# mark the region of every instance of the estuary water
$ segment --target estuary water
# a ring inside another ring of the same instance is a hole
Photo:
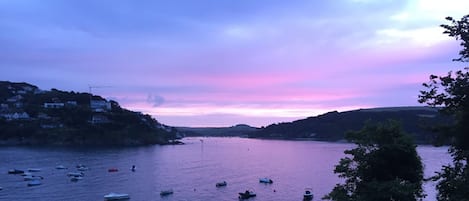
[[[257,192],[257,197],[250,199],[260,201],[280,201],[301,200],[306,187],[313,188],[314,200],[318,200],[330,191],[336,183],[342,182],[333,172],[334,167],[344,155],[343,150],[353,148],[353,144],[306,141],[265,140],[241,138],[184,138],[185,145],[154,146],[121,148],[102,148],[28,147],[23,146],[7,147],[0,147],[0,188],[0,200],[17,201],[35,200],[54,201],[85,201],[104,200],[103,196],[111,192],[130,194],[132,201],[162,200],[175,201],[193,200],[210,201],[237,200],[238,193],[249,189]],[[446,147],[418,146],[418,151],[424,163],[426,176],[430,176],[435,171],[439,170],[441,166],[450,162]],[[8,170],[13,168],[25,170],[29,168],[38,168],[42,170],[33,174],[44,177],[40,186],[28,187],[22,176],[7,174]],[[91,169],[83,172],[85,175],[81,181],[73,182],[66,176],[68,172],[76,172],[76,164],[84,164]],[[426,183],[425,190],[428,195],[425,200],[431,201],[435,200],[434,183]],[[159,196],[160,190],[172,189],[174,194],[163,197]],[[270,184],[259,183],[259,178],[270,177],[274,182]],[[215,183],[225,180],[229,185],[216,189]],[[62,170],[55,169],[59,164],[69,168]],[[130,170],[133,164],[137,167],[135,173]],[[118,172],[107,172],[111,168],[117,168]]]

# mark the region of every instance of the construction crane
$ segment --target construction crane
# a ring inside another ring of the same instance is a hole
[[[89,89],[90,101],[90,106],[91,108],[92,96],[93,98],[92,89],[99,88],[109,88],[113,86],[96,86],[88,85]]]
[[[89,85],[89,93],[91,97],[92,95],[92,89],[97,88],[109,88],[113,86],[95,86]]]

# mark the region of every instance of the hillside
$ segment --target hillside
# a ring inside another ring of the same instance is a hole
[[[396,107],[392,108],[383,108],[365,109],[343,112],[331,112],[317,116],[295,121],[270,125],[248,135],[254,138],[271,138],[294,139],[306,139],[330,141],[335,141],[344,139],[344,134],[348,131],[361,129],[366,121],[377,122],[389,119],[394,119],[399,121],[403,127],[404,131],[411,135],[417,143],[431,143],[435,137],[435,133],[431,131],[434,126],[451,122],[450,118],[440,114],[436,108],[422,107]]]
[[[251,133],[259,129],[257,128],[246,125],[240,125],[242,124],[234,126],[228,127],[177,127],[178,131],[182,132],[186,136],[223,136],[221,137],[228,136],[246,136]]]
[[[150,116],[138,112],[134,112],[123,108],[115,101],[109,101],[101,97],[87,93],[67,92],[55,89],[47,90],[41,90],[36,86],[26,83],[16,83],[4,81],[0,81],[0,143],[9,145],[13,144],[54,145],[132,145],[165,144],[176,137],[177,131],[158,122]]]

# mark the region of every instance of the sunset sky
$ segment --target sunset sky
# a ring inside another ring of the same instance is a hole
[[[0,0],[0,80],[31,83],[45,90],[55,88],[66,91],[88,92],[92,85],[92,93],[117,101],[125,108],[153,115],[158,121],[171,126],[229,126],[241,123],[256,126],[295,120],[335,110],[342,111],[362,108],[400,106],[416,106],[421,83],[427,81],[430,74],[443,74],[448,71],[463,68],[463,64],[450,61],[458,56],[459,42],[443,34],[439,25],[445,23],[445,16],[452,16],[458,19],[469,12],[469,0],[416,0],[412,1],[390,0],[225,0],[137,0]]]

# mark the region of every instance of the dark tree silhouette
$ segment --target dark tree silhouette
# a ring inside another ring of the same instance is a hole
[[[446,127],[440,135],[440,140],[450,142],[449,152],[453,159],[453,164],[445,166],[442,169],[433,179],[438,182],[437,186],[438,192],[437,200],[442,201],[469,201],[469,166],[468,162],[469,156],[469,68],[465,66],[464,70],[459,70],[455,72],[450,71],[447,75],[441,76],[431,75],[429,82],[422,85],[427,89],[420,92],[419,99],[419,103],[425,103],[431,106],[437,106],[442,107],[442,113],[453,116],[456,120],[454,124]],[[443,33],[452,37],[461,42],[462,49],[459,53],[459,58],[453,60],[465,63],[469,61],[469,15],[465,15],[461,20],[456,20],[451,17],[445,18],[451,23],[448,25],[441,25],[445,30]]]
[[[349,141],[354,143],[358,146],[353,149],[343,152],[351,157],[342,158],[334,171],[340,177],[345,179],[345,184],[337,184],[331,192],[322,199],[326,200],[341,201],[391,201],[395,200],[404,201],[412,201],[421,200],[424,196],[422,188],[423,174],[421,160],[416,151],[416,146],[408,136],[404,134],[399,123],[395,121],[389,120],[387,122],[375,124],[367,123],[360,131],[347,133],[345,138]]]

